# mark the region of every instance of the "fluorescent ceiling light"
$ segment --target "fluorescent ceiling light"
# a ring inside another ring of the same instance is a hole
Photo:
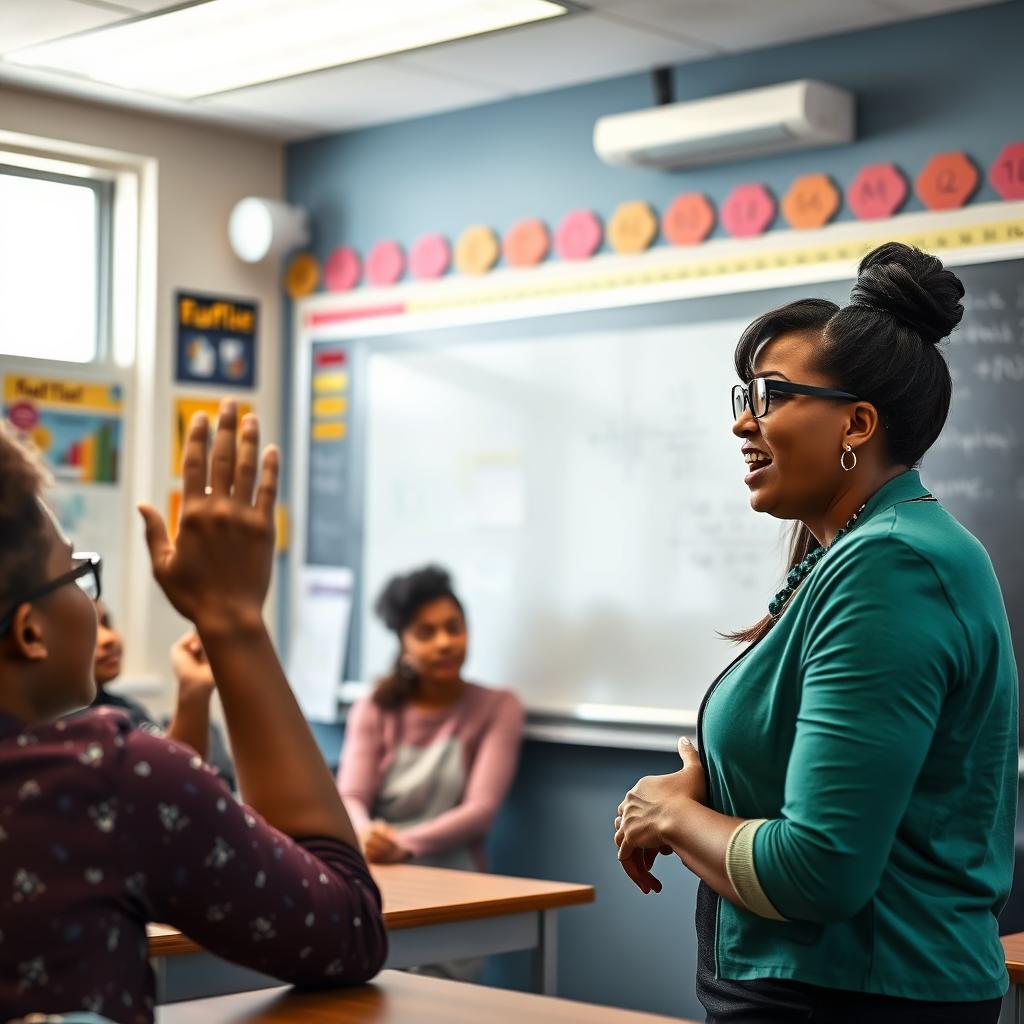
[[[196,4],[17,50],[3,56],[7,61],[79,76],[132,90],[181,99],[192,99],[559,16],[567,10],[558,0],[207,0]]]

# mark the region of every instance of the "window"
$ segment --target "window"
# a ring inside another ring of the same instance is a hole
[[[0,165],[0,354],[84,363],[104,359],[109,355],[110,232],[113,188],[111,182]]]

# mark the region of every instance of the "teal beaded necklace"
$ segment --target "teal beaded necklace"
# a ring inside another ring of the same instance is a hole
[[[820,545],[809,552],[803,560],[791,569],[787,575],[785,586],[777,592],[769,604],[769,612],[772,618],[777,618],[790,597],[824,555],[830,549],[851,530],[866,507],[866,502],[853,514],[827,547]]]

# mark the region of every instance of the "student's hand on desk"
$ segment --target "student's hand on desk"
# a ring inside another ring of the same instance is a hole
[[[171,646],[171,662],[178,686],[179,698],[209,697],[215,688],[215,679],[201,642],[194,629],[183,636]]]
[[[400,844],[396,830],[386,822],[377,820],[370,823],[363,831],[360,837],[360,841],[367,861],[373,863],[399,863],[409,859],[410,853]]]
[[[232,400],[221,404],[212,450],[207,456],[209,425],[203,413],[193,418],[184,450],[181,518],[175,543],[170,541],[163,518],[153,506],[141,505],[154,576],[175,609],[200,627],[230,629],[261,624],[262,608],[269,584],[274,550],[274,505],[276,496],[279,462],[277,450],[271,446],[259,458],[259,433],[257,417],[248,414],[243,420],[240,439],[236,444],[237,406]]]
[[[697,750],[685,739],[681,739],[677,747],[684,766],[681,770],[667,775],[644,777],[632,788],[619,806],[614,824],[620,863],[627,875],[644,893],[661,891],[662,883],[650,872],[658,854],[669,855],[674,852],[669,839],[678,816],[685,815],[690,803],[706,803],[706,776]]]

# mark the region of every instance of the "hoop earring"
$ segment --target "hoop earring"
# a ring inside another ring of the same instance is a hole
[[[856,453],[848,443],[841,455],[840,464],[844,471],[849,472],[856,468],[857,464],[857,457]],[[852,456],[852,465],[847,465],[846,462],[847,455]]]

